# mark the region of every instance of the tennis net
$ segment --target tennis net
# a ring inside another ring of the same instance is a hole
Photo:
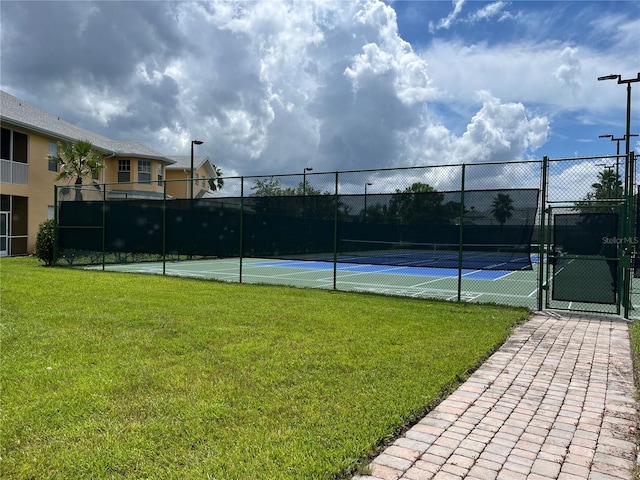
[[[338,261],[346,263],[354,263],[444,268],[456,268],[490,270],[528,270],[532,268],[531,253],[531,245],[497,244],[478,244],[426,243],[340,239],[338,253]]]

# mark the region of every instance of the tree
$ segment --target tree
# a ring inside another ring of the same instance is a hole
[[[367,206],[366,211],[366,219],[368,223],[384,223],[389,217],[388,210],[388,206],[385,204],[379,204],[375,203],[375,204]],[[364,208],[362,212],[364,218]]]
[[[598,172],[597,181],[591,185],[592,190],[586,194],[583,200],[576,203],[575,209],[583,213],[606,213],[618,211],[616,206],[602,201],[620,199],[623,197],[623,185],[619,174],[613,171],[612,167],[605,167],[604,171]]]
[[[83,200],[82,189],[83,179],[88,179],[95,187],[99,189],[99,185],[92,177],[105,167],[101,162],[102,154],[94,149],[92,143],[87,140],[81,140],[75,143],[64,143],[58,142],[58,148],[57,155],[48,155],[47,160],[57,162],[60,166],[60,171],[56,178],[56,181],[63,180],[74,181],[75,187],[75,201],[81,201]]]
[[[494,216],[501,226],[510,218],[512,217],[514,207],[512,198],[508,194],[498,193],[494,199],[492,203],[491,213]]]
[[[224,180],[222,170],[216,165],[212,165],[214,172],[214,176],[208,179],[209,188],[213,191],[217,191],[223,188],[224,184]]]
[[[309,180],[304,182],[300,182],[294,190],[292,194],[299,196],[308,196],[321,195],[322,191],[315,188],[310,185]],[[331,193],[325,192],[324,195],[328,195]]]
[[[459,213],[460,204],[453,202],[443,203],[445,195],[429,185],[421,182],[415,182],[403,191],[397,190],[390,202],[388,211],[390,216],[402,224],[431,223],[448,223],[451,219],[456,217]]]
[[[622,183],[619,175],[609,168],[605,168],[603,171],[598,173],[598,181],[592,184],[593,191],[588,193],[586,197],[587,200],[597,200],[621,198],[623,193]]]
[[[266,179],[256,179],[253,186],[251,188],[254,192],[250,196],[263,197],[267,197],[280,196],[284,195],[279,178],[270,177]]]
[[[35,254],[37,258],[44,262],[45,266],[52,266],[54,262],[55,223],[53,219],[48,219],[39,225],[36,239]]]

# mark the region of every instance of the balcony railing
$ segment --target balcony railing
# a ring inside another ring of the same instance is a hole
[[[10,160],[0,159],[0,183],[16,184],[23,185],[28,185],[28,164],[16,162]]]

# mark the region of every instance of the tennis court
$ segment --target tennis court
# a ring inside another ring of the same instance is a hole
[[[549,308],[631,316],[640,294],[630,274],[634,264],[638,275],[636,216],[640,209],[629,192],[614,198],[591,198],[589,189],[572,193],[559,175],[571,169],[589,169],[584,178],[597,178],[599,157],[534,161],[521,164],[491,163],[367,171],[319,172],[301,180],[295,174],[233,178],[224,185],[235,185],[233,195],[202,198],[171,198],[165,190],[161,198],[110,198],[105,183],[101,199],[78,201],[59,192],[55,256],[73,265],[90,264],[96,269],[161,274],[231,282],[272,284],[472,302],[490,302],[538,309]],[[514,187],[502,188],[491,179],[502,178],[507,170],[520,179]],[[362,185],[376,187],[362,192]]]
[[[537,292],[537,262],[531,271],[511,271],[424,267],[338,262],[312,261],[252,258],[248,259],[228,258],[221,259],[187,260],[171,262],[152,262],[105,265],[104,270],[113,271],[155,274],[243,283],[286,285],[305,288],[317,288],[364,292],[446,300],[460,300],[470,302],[491,302],[536,308]],[[84,268],[102,270],[102,264]]]

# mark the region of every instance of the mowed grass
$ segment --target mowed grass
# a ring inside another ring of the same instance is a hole
[[[357,470],[377,449],[415,421],[492,352],[529,313],[524,309],[451,303],[317,290],[231,284],[187,279],[42,267],[32,258],[0,259],[1,308],[1,435],[0,477],[7,479],[136,478],[188,479],[340,479]]]

